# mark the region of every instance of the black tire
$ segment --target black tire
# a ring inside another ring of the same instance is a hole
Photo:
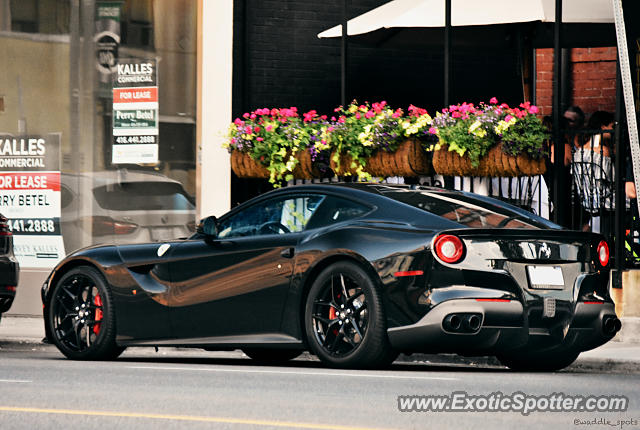
[[[111,360],[119,356],[125,348],[117,346],[115,341],[116,331],[112,294],[102,274],[95,268],[88,266],[79,266],[64,274],[54,287],[50,298],[47,322],[52,341],[64,355],[71,359],[80,360]]]
[[[572,364],[579,356],[579,352],[551,350],[541,352],[525,351],[518,354],[505,354],[497,356],[498,360],[504,365],[515,371],[538,372],[551,372],[560,370]]]
[[[285,363],[299,356],[303,352],[302,350],[282,349],[271,349],[249,348],[243,348],[242,351],[253,360],[261,363],[270,364],[278,364]]]
[[[335,263],[323,270],[313,283],[306,299],[304,320],[307,339],[310,349],[325,363],[333,367],[346,368],[376,368],[388,366],[398,354],[390,348],[386,331],[386,324],[381,294],[367,273],[356,264],[344,261]]]

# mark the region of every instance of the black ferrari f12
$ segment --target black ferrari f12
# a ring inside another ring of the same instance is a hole
[[[520,208],[486,197],[463,192],[431,188],[356,183],[294,186],[272,191],[242,204],[218,219],[210,216],[202,221],[193,237],[173,241],[117,246],[93,246],[72,253],[54,269],[41,289],[47,337],[70,359],[109,359],[117,357],[127,346],[174,346],[224,350],[239,348],[256,360],[275,362],[291,359],[307,349],[329,366],[372,368],[390,364],[401,352],[457,353],[467,355],[494,355],[511,369],[558,370],[572,363],[580,353],[608,342],[621,327],[609,294],[609,248],[602,235],[567,230]]]

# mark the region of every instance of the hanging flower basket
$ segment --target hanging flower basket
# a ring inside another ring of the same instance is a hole
[[[330,166],[334,173],[338,176],[354,176],[358,175],[357,170],[357,162],[354,166],[353,159],[349,154],[343,154],[337,155],[335,151],[330,155]]]
[[[295,179],[307,179],[318,178],[322,177],[321,171],[315,167],[311,157],[311,154],[307,151],[299,151],[295,154],[295,158],[299,161],[292,173]]]
[[[231,167],[233,171],[238,177],[245,178],[269,178],[269,171],[263,166],[252,158],[248,153],[244,153],[234,149],[231,153]]]
[[[433,172],[431,160],[432,153],[425,151],[419,141],[415,139],[407,139],[399,145],[396,151],[392,152],[387,152],[383,150],[379,150],[368,159],[364,170],[374,176],[382,177],[399,176],[404,176],[411,177],[423,175],[429,175]]]
[[[366,159],[366,163],[363,167],[363,171],[373,176],[380,177],[402,176],[411,177],[423,175],[429,175],[433,173],[431,158],[433,152],[425,151],[419,141],[415,139],[407,139],[401,143],[395,151],[389,152],[382,150],[378,150],[371,156]],[[353,158],[347,154],[341,154],[336,162],[335,152],[331,158],[331,167],[338,176],[344,176],[357,175],[357,165],[353,165]]]
[[[546,167],[543,159],[537,160],[523,154],[516,156],[512,156],[505,153],[502,149],[502,145],[498,144],[490,148],[486,155],[480,159],[477,167],[473,167],[470,159],[466,153],[461,157],[455,151],[451,151],[444,145],[433,153],[433,167],[436,173],[446,176],[479,176],[500,177],[533,176],[545,173]]]
[[[249,154],[234,150],[231,153],[231,165],[232,169],[237,176],[243,178],[270,178],[270,171],[260,163],[252,158]],[[322,177],[321,172],[315,166],[308,151],[298,151],[294,157],[299,161],[291,173],[295,179],[309,179]]]

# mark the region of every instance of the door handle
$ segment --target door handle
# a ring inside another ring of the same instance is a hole
[[[293,258],[295,252],[294,248],[290,247],[291,248],[287,248],[282,251],[281,252],[281,256],[285,258]]]

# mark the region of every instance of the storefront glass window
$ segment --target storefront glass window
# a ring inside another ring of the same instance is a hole
[[[33,268],[50,269],[66,254],[78,248],[98,243],[124,243],[185,237],[192,232],[195,224],[196,49],[197,0],[122,0],[73,2],[69,0],[0,0],[0,55],[6,59],[0,81],[0,212],[11,220],[16,251],[23,270]]]

